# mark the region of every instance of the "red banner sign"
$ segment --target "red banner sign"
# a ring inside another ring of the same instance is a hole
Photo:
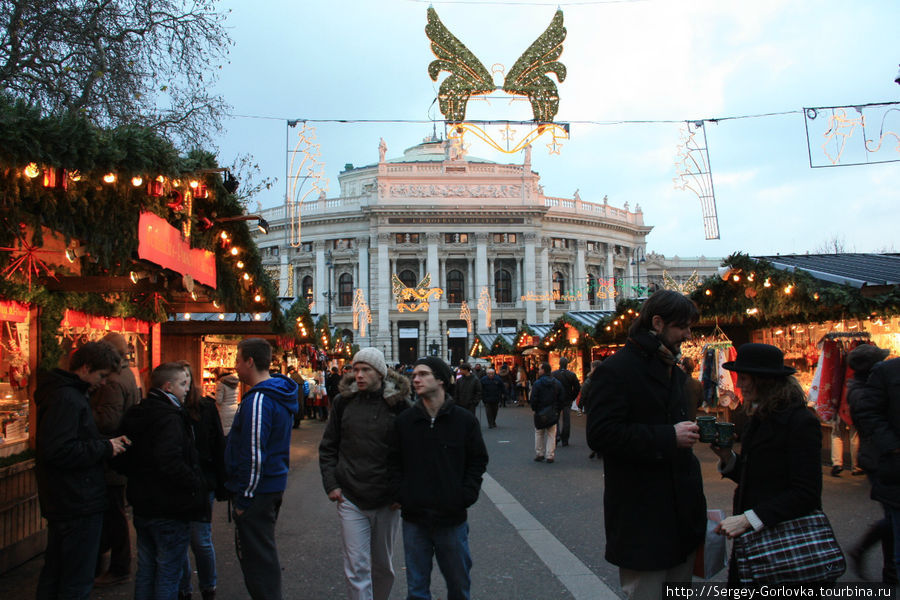
[[[151,213],[141,213],[139,223],[139,240],[138,255],[140,259],[151,261],[161,266],[191,277],[197,282],[216,289],[216,267],[214,253],[207,250],[191,248],[178,229],[170,225],[166,220]]]
[[[19,323],[26,322],[28,318],[29,310],[29,306],[13,301],[0,301],[0,321],[13,322]]]
[[[96,330],[102,330],[125,333],[149,334],[151,327],[151,323],[133,318],[111,317],[106,317],[91,315],[82,312],[70,310],[66,310],[63,319],[61,323],[61,327],[68,328],[81,328],[85,327]]]

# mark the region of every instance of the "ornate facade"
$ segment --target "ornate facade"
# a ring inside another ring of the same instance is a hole
[[[452,153],[444,141],[428,137],[423,143],[406,150],[401,158],[388,159],[382,144],[379,163],[355,169],[351,164],[339,175],[340,195],[335,198],[321,197],[301,205],[300,245],[290,245],[292,224],[286,206],[261,212],[270,225],[269,234],[256,237],[265,261],[283,296],[306,296],[314,313],[332,316],[331,322],[362,347],[371,345],[383,349],[390,362],[408,362],[425,353],[437,354],[453,362],[463,358],[475,332],[514,332],[525,323],[548,323],[570,310],[613,310],[617,296],[635,296],[635,287],[650,280],[644,266],[645,238],[652,228],[644,224],[640,207],[613,207],[605,198],[599,202],[583,201],[576,190],[573,198],[545,196],[538,173],[532,172],[528,150],[522,164],[500,164]],[[360,290],[372,317],[364,332],[361,327]],[[396,296],[399,287],[418,289],[416,295]],[[471,331],[462,313],[467,304],[471,315]]]

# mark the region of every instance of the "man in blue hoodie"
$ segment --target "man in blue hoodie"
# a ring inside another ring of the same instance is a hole
[[[227,440],[226,451],[227,489],[233,493],[236,553],[240,562],[246,586],[252,599],[281,599],[281,570],[275,542],[275,525],[287,480],[293,415],[299,410],[297,398],[298,384],[281,374],[270,375],[269,370],[273,349],[265,339],[248,338],[239,343],[235,366],[236,373],[248,391],[244,394]]]

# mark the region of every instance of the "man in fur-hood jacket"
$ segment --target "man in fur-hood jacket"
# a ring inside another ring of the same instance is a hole
[[[344,568],[349,598],[370,598],[387,600],[395,578],[391,558],[399,524],[399,512],[390,508],[400,479],[392,458],[397,451],[394,423],[396,416],[409,407],[410,384],[406,378],[387,368],[383,354],[376,348],[370,347],[359,351],[354,357],[352,372],[344,376],[339,385],[339,395],[333,400],[331,412],[319,448],[320,469],[324,488],[330,500],[336,502],[341,525]]]

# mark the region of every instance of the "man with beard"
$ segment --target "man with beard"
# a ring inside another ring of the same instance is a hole
[[[690,338],[690,328],[699,318],[697,306],[686,296],[670,290],[662,290],[655,293],[645,302],[631,328],[625,346],[599,366],[592,376],[588,406],[587,440],[590,448],[603,456],[605,472],[604,513],[607,544],[605,559],[619,567],[620,582],[625,593],[632,599],[660,598],[662,582],[690,582],[695,553],[705,536],[706,506],[699,463],[691,448],[700,439],[697,425],[689,420],[684,388],[686,375],[678,366],[681,342]]]

